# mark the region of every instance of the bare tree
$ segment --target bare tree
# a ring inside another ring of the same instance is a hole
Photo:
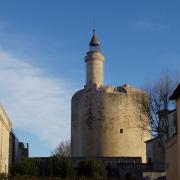
[[[148,117],[149,121],[146,121],[143,127],[144,129],[149,131],[153,137],[159,137],[160,141],[164,144],[164,138],[168,139],[169,137],[169,123],[168,116],[169,110],[171,110],[175,108],[175,103],[169,99],[175,87],[175,80],[173,80],[169,74],[165,74],[160,77],[156,82],[145,87],[144,90],[147,94],[146,98],[143,94],[141,101],[141,105],[142,105],[141,109],[142,113]],[[163,118],[160,122],[159,117],[159,113],[163,113]]]
[[[56,149],[52,152],[52,156],[59,156],[70,157],[71,155],[71,141],[69,140],[65,141],[64,141],[59,144]]]

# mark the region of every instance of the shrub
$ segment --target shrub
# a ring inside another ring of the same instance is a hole
[[[72,163],[70,158],[66,157],[59,156],[55,156],[44,160],[45,159],[37,158],[38,159],[32,158],[25,158],[20,161],[20,163],[15,166],[11,168],[11,175],[14,176],[20,175],[35,176],[43,176],[50,177],[48,176],[65,178],[73,176],[72,175]]]
[[[79,163],[79,166],[77,172],[77,176],[81,177],[85,176],[86,177],[97,178],[101,178],[105,176],[105,166],[103,162],[99,160],[91,159],[87,160],[84,160]]]

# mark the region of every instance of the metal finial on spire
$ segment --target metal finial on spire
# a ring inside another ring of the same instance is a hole
[[[95,15],[93,18],[93,33],[95,33],[95,28],[96,30],[95,23]]]
[[[89,43],[89,50],[92,51],[100,51],[100,43],[96,35],[95,24],[95,16],[93,19],[93,35],[90,42]]]

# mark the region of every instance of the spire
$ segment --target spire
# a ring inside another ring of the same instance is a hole
[[[89,44],[91,46],[96,46],[100,45],[100,43],[96,35],[95,30],[94,28],[93,30],[93,35]]]
[[[100,42],[97,37],[96,34],[95,29],[93,29],[93,35],[90,42],[89,43],[89,50],[92,51],[100,51]]]
[[[101,87],[103,84],[103,68],[104,56],[101,54],[100,49],[100,43],[96,36],[95,32],[95,28],[93,31],[93,34],[90,42],[89,43],[89,50],[86,55],[85,57],[86,67],[86,87],[88,88],[97,87]]]

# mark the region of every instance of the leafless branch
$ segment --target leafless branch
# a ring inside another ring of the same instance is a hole
[[[169,138],[169,130],[168,111],[173,109],[176,107],[175,106],[174,102],[170,101],[170,97],[175,87],[175,81],[171,78],[169,74],[165,74],[160,77],[160,79],[152,84],[150,84],[144,88],[144,90],[146,94],[146,96],[142,95],[141,102],[141,110],[144,114],[144,115],[148,117],[149,121],[147,121],[144,125],[148,127],[144,127],[144,130],[149,131],[152,136],[157,137],[157,136],[161,139],[165,137],[167,138],[165,139]],[[163,118],[160,122],[159,118],[159,115],[158,115],[161,111],[163,114]],[[148,130],[150,126],[151,130]]]
[[[71,155],[71,144],[70,140],[62,142],[61,142],[54,151],[53,153],[52,151],[52,156],[59,156],[70,157]]]

